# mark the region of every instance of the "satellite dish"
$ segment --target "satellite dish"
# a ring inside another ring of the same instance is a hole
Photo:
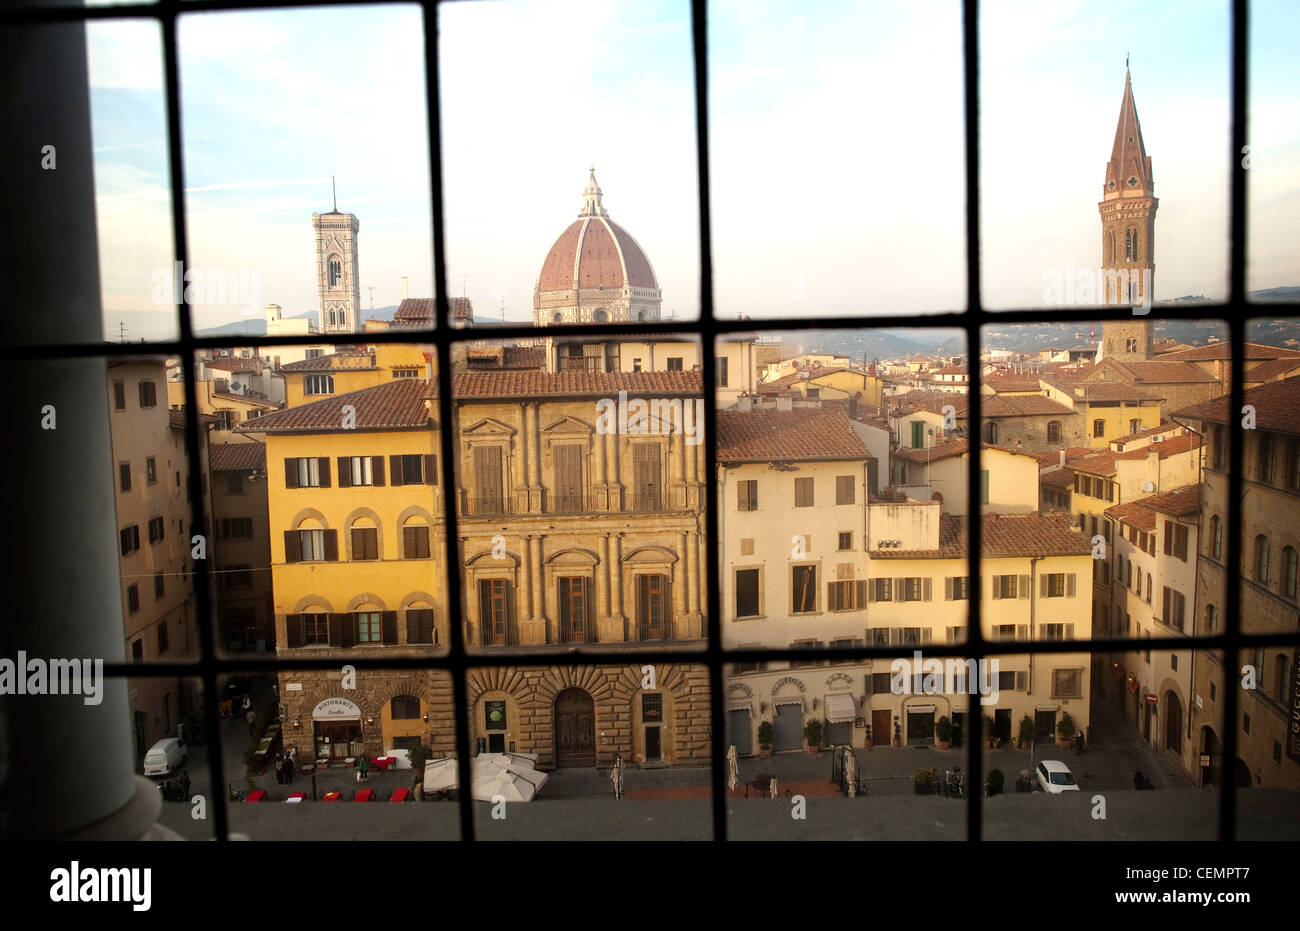
[[[1154,482],[1150,481],[1145,481],[1143,488],[1144,492],[1151,493],[1155,491],[1156,489]]]

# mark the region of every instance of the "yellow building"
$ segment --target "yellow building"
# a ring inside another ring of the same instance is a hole
[[[432,377],[435,367],[430,350],[418,344],[381,343],[362,350],[355,348],[314,356],[281,366],[285,381],[286,407],[292,407],[359,390],[393,380],[406,378],[420,380]]]
[[[1112,440],[1134,434],[1161,424],[1162,404],[1160,398],[1148,391],[1125,382],[1070,382],[1051,375],[1041,379],[1044,392],[1049,399],[1073,410],[1083,417],[1088,446],[1095,449],[1106,449]]]

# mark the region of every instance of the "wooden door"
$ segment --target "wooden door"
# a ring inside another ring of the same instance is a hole
[[[892,722],[890,709],[872,710],[872,739],[873,745],[889,745],[892,740]]]
[[[587,767],[595,765],[595,726],[594,703],[590,695],[581,689],[571,688],[563,691],[556,697],[555,714],[556,768],[571,767]]]

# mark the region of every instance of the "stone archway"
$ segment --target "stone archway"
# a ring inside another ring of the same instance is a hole
[[[1222,749],[1216,734],[1209,725],[1202,727],[1201,736],[1201,755],[1209,757],[1209,766],[1202,767],[1200,784],[1202,788],[1211,787],[1217,787],[1220,783],[1220,772]]]
[[[595,705],[592,695],[582,688],[571,687],[563,690],[556,696],[554,707],[556,767],[590,767],[596,764]]]
[[[1181,701],[1172,690],[1167,690],[1164,699],[1165,711],[1164,715],[1165,733],[1164,748],[1181,755],[1182,747],[1183,710]]]

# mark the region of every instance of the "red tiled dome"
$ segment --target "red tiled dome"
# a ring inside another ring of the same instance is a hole
[[[536,288],[541,292],[601,288],[620,290],[625,287],[659,289],[651,264],[643,250],[628,232],[608,218],[593,172],[584,195],[584,207],[578,218],[557,239],[544,259]]]

